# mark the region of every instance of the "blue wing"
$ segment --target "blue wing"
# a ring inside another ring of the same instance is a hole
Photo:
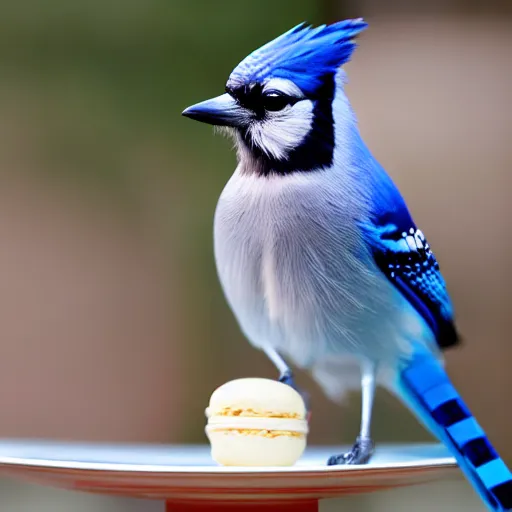
[[[460,338],[455,327],[453,317],[453,309],[439,265],[424,235],[416,226],[404,204],[395,204],[395,210],[375,216],[370,225],[365,226],[374,259],[379,268],[425,320],[435,334],[438,345],[443,349],[460,343]]]

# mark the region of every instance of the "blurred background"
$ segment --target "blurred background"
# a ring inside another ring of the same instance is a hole
[[[251,51],[304,19],[315,24],[361,15],[371,22],[348,69],[348,92],[367,143],[402,190],[415,217],[436,252],[453,298],[465,344],[447,355],[449,373],[498,449],[512,462],[512,418],[508,404],[512,382],[509,325],[512,296],[512,279],[507,272],[512,256],[510,229],[512,170],[512,66],[512,4],[507,0],[396,0],[260,0],[256,2],[194,0],[73,0],[4,0],[0,4],[0,334],[0,436],[119,442],[204,443],[204,409],[214,388],[228,380],[246,376],[276,377],[272,364],[246,342],[224,300],[215,271],[212,247],[212,217],[218,196],[236,165],[230,142],[204,125],[180,117],[184,107],[222,92],[230,71]],[[149,510],[157,505],[50,491],[0,479],[0,509],[26,511],[37,502],[39,510]],[[314,406],[311,444],[352,443],[359,424],[359,394],[352,395],[344,409],[329,403],[307,374],[299,373],[298,382],[311,392]],[[432,439],[401,405],[382,392],[376,403],[374,429],[376,441],[420,441]],[[369,497],[363,510],[406,510],[412,499],[428,508],[433,489],[426,487]],[[448,510],[482,509],[465,482],[444,485],[437,494]]]

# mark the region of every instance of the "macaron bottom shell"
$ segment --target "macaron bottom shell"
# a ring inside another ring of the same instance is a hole
[[[214,430],[207,433],[211,446],[211,455],[214,461],[223,466],[293,466],[302,455],[306,447],[306,436],[293,433],[276,435],[265,435],[259,432],[253,433],[242,430]]]

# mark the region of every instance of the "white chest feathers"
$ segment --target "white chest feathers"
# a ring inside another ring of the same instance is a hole
[[[376,277],[369,272],[361,236],[352,220],[357,213],[352,202],[343,198],[341,189],[335,186],[318,173],[318,177],[301,175],[286,177],[263,178],[241,175],[236,172],[221,195],[215,217],[215,254],[218,272],[226,297],[245,334],[254,345],[261,347],[268,344],[290,353],[305,364],[314,354],[314,350],[327,350],[327,346],[333,344],[348,347],[357,343],[352,333],[354,320],[365,308],[364,293],[375,284]]]

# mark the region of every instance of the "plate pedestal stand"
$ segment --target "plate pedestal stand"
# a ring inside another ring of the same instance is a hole
[[[166,501],[166,512],[318,512],[319,508],[319,499],[311,499],[313,500],[285,501],[278,501],[268,502],[264,501],[228,502],[207,502],[202,503],[196,502],[182,502]]]

